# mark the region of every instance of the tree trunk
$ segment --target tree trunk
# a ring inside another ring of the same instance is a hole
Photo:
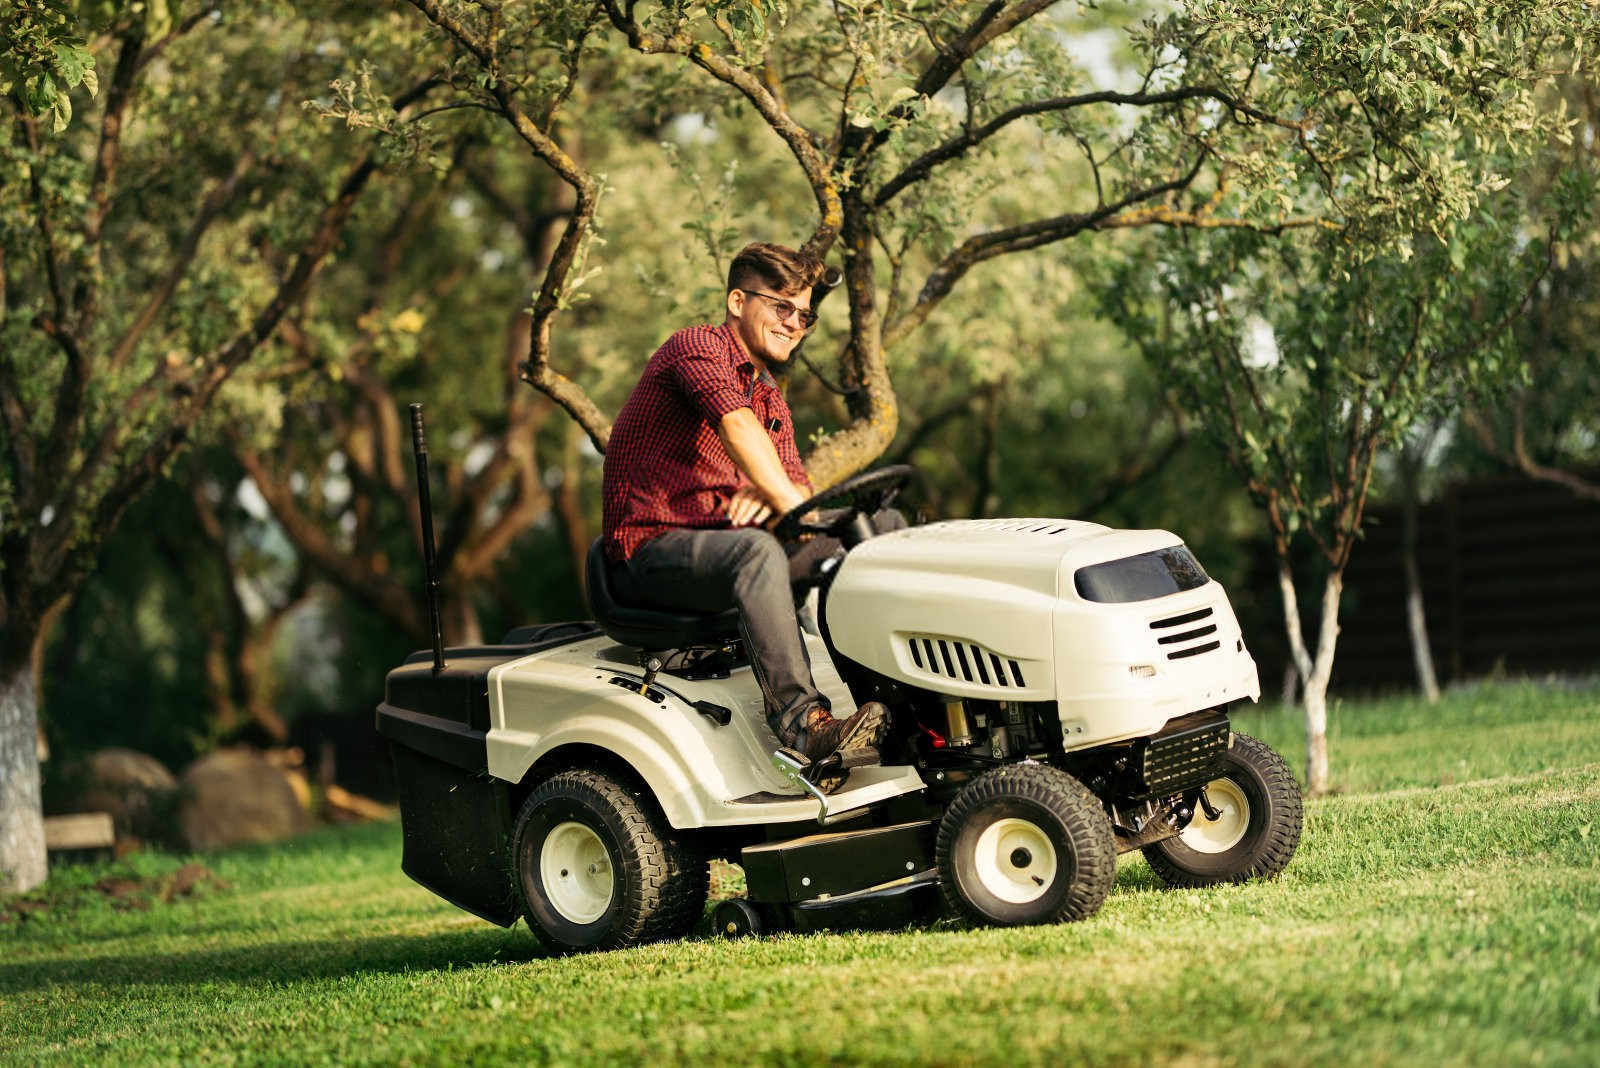
[[[1327,723],[1326,696],[1335,654],[1338,631],[1338,610],[1342,592],[1342,570],[1331,570],[1325,584],[1315,657],[1305,643],[1300,621],[1297,597],[1288,560],[1280,553],[1278,564],[1280,588],[1290,649],[1298,675],[1302,681],[1301,700],[1306,732],[1306,780],[1308,793],[1315,795],[1326,792],[1329,785],[1329,770],[1326,733]]]
[[[1307,744],[1306,776],[1308,793],[1318,795],[1327,792],[1329,785],[1326,694],[1331,677],[1339,628],[1338,613],[1342,590],[1342,571],[1332,570],[1327,578],[1324,590],[1317,648],[1311,671],[1305,680],[1302,695]]]
[[[571,559],[580,602],[586,600],[586,560],[592,536],[582,502],[581,483],[582,470],[580,430],[575,425],[568,430],[563,452],[562,481],[555,494],[555,514]]]
[[[1402,560],[1406,584],[1406,605],[1408,632],[1419,686],[1427,702],[1436,703],[1440,696],[1426,623],[1424,598],[1416,552],[1419,533],[1419,504],[1418,471],[1421,461],[1403,452],[1400,458],[1403,497],[1402,518]]]
[[[441,609],[441,624],[446,645],[482,645],[484,640],[478,613],[468,588],[446,592]],[[428,638],[431,643],[431,634]]]
[[[0,894],[19,893],[43,883],[47,873],[37,742],[37,698],[30,659],[25,656],[8,662],[0,672]]]

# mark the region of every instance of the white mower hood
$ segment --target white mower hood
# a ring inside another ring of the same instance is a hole
[[[1237,623],[1222,587],[1196,571],[1193,587],[1114,604],[1084,596],[1076,581],[1083,568],[1180,548],[1183,541],[1166,530],[1116,530],[1090,522],[1053,519],[998,519],[943,522],[894,532],[863,542],[845,557],[826,600],[825,620],[840,653],[874,670],[952,698],[1058,702],[1066,749],[1150,733],[1171,717],[1260,694],[1254,664],[1244,646]]]

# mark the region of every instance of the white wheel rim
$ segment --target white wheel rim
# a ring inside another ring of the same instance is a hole
[[[1182,843],[1198,852],[1212,854],[1224,852],[1232,848],[1242,840],[1249,828],[1250,808],[1248,800],[1240,787],[1229,778],[1212,780],[1206,787],[1206,794],[1213,807],[1219,811],[1219,819],[1211,820],[1202,807],[1198,806],[1192,820],[1180,835]]]
[[[563,918],[575,924],[591,924],[603,915],[614,895],[614,874],[609,854],[599,836],[589,827],[579,822],[569,821],[557,825],[546,837],[540,852],[540,873],[543,886],[550,903]]]
[[[1037,900],[1045,894],[1055,879],[1058,864],[1055,847],[1042,829],[1034,823],[1018,818],[1004,818],[990,825],[978,837],[975,848],[974,867],[980,885],[997,899],[1010,904],[1026,904]]]

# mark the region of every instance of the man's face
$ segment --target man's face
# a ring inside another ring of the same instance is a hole
[[[805,319],[810,307],[810,289],[784,294],[762,288],[733,289],[727,293],[728,318],[748,354],[764,367],[771,368],[784,365],[806,333]]]

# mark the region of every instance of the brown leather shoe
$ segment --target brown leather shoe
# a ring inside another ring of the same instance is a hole
[[[809,711],[804,720],[805,725],[789,744],[814,762],[835,752],[880,747],[889,728],[888,710],[882,703],[873,701],[863,705],[851,716],[841,721],[819,706]]]

